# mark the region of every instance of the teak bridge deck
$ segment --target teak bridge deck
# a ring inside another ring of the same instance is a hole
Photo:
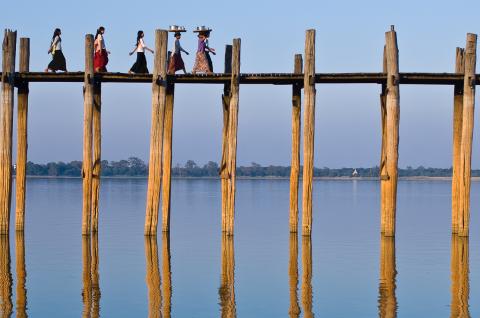
[[[170,205],[172,137],[174,90],[176,84],[221,84],[225,87],[222,99],[223,112],[222,155],[220,170],[222,198],[222,233],[233,236],[235,199],[237,135],[240,84],[292,85],[292,153],[290,187],[290,231],[295,234],[298,229],[298,196],[300,165],[301,119],[301,89],[304,91],[302,207],[302,235],[310,236],[312,228],[312,205],[316,84],[381,84],[380,105],[382,124],[382,145],[380,154],[381,210],[381,231],[384,236],[395,236],[396,203],[398,172],[399,116],[400,104],[399,84],[454,85],[452,208],[452,232],[462,236],[469,236],[471,164],[475,94],[475,88],[480,82],[480,74],[475,74],[477,35],[467,33],[466,49],[457,48],[455,73],[399,73],[396,32],[393,27],[386,34],[386,44],[384,48],[383,71],[379,73],[315,73],[315,30],[306,30],[304,60],[300,54],[295,55],[293,73],[240,73],[240,39],[233,39],[233,45],[226,45],[224,73],[167,75],[167,30],[155,30],[154,74],[94,73],[93,64],[93,35],[85,35],[85,71],[60,73],[29,72],[30,42],[28,38],[20,38],[20,70],[15,73],[16,41],[16,32],[6,30],[3,45],[2,73],[0,79],[2,83],[2,100],[0,112],[0,234],[9,234],[12,173],[12,138],[14,95],[14,87],[18,88],[18,132],[16,183],[16,230],[24,231],[27,140],[28,83],[41,82],[81,82],[84,86],[84,118],[82,234],[87,235],[98,230],[98,211],[101,151],[101,83],[152,83],[152,118],[145,230],[145,235],[157,234],[160,199],[161,194],[162,231],[170,232]]]

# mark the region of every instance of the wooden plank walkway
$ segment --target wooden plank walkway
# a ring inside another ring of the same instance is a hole
[[[315,83],[330,84],[385,84],[388,76],[384,73],[315,73]],[[400,74],[400,84],[452,85],[463,83],[464,78],[462,74],[452,73],[430,73],[404,72]],[[239,77],[240,84],[265,84],[282,85],[303,84],[304,74],[286,73],[241,73]],[[47,73],[43,72],[17,72],[15,75],[15,80],[17,84],[23,82],[84,82],[84,72]],[[211,74],[186,74],[168,75],[167,80],[172,83],[185,84],[227,84],[231,79],[231,74],[225,73],[215,73]],[[99,73],[95,74],[95,79],[103,83],[152,83],[152,74],[110,73]],[[476,85],[480,84],[480,74],[476,74]],[[1,80],[4,78],[2,73]]]

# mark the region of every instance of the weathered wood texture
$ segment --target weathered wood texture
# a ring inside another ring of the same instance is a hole
[[[163,158],[162,181],[162,231],[167,233],[170,229],[170,218],[171,196],[171,175],[172,153],[172,142],[173,122],[174,100],[174,91],[175,87],[174,84],[168,84],[166,95],[166,101],[164,121],[163,146],[163,150],[162,152]]]
[[[228,193],[229,189],[228,184],[228,171],[227,167],[228,151],[228,139],[229,141],[228,133],[229,127],[230,101],[231,87],[230,83],[224,83],[224,91],[222,97],[223,128],[222,129],[222,155],[219,174],[221,179],[222,209],[222,232],[227,232],[227,225]],[[225,56],[225,73],[231,73],[232,65],[232,45],[226,45]]]
[[[397,275],[396,267],[395,244],[395,238],[382,235],[380,245],[380,268],[379,291],[378,303],[379,313],[379,317],[385,318],[396,317],[397,315],[396,283],[396,273]]]
[[[146,208],[145,235],[156,235],[158,222],[158,213],[160,197],[162,173],[162,154],[166,98],[167,84],[166,80],[167,68],[166,62],[167,56],[167,31],[163,30],[156,30],[155,35],[155,47],[154,68],[152,82],[152,106],[150,144],[149,171]]]
[[[387,84],[386,89],[387,91],[385,100],[386,120],[385,124],[386,128],[386,141],[385,145],[386,163],[386,170],[387,176],[383,177],[384,187],[383,197],[384,206],[381,212],[383,220],[381,232],[386,236],[395,236],[395,223],[396,205],[398,172],[398,155],[399,133],[400,100],[398,78],[399,80],[398,65],[398,49],[397,45],[396,32],[392,30],[386,33],[386,45],[387,75]]]
[[[11,317],[13,311],[12,294],[12,288],[13,284],[11,270],[11,259],[10,252],[9,235],[0,235],[0,317],[5,318]]]
[[[461,138],[459,179],[460,178],[458,193],[459,191],[458,210],[458,236],[469,236],[470,206],[471,167],[472,144],[474,121],[475,93],[475,80],[476,58],[477,35],[468,33],[465,51],[465,67],[463,93],[462,131]]]
[[[383,73],[363,72],[357,73],[315,73],[315,82],[323,84],[384,84],[387,80],[387,75]],[[458,83],[463,83],[463,76],[455,73],[403,72],[399,74],[400,84],[431,85],[454,85]],[[282,73],[240,73],[239,78],[240,84],[258,84],[291,85],[297,83],[303,84],[304,74]],[[28,73],[16,73],[16,81],[24,80],[31,82],[83,82],[84,77],[83,72],[49,73],[40,72],[32,72]],[[168,81],[177,84],[222,84],[229,83],[231,79],[231,73],[225,73],[203,74],[183,74],[167,75]],[[97,73],[94,78],[103,83],[152,83],[152,74],[107,73]],[[480,75],[476,74],[477,85],[480,85]]]
[[[460,157],[462,128],[463,112],[463,83],[454,85],[454,98],[453,121],[453,141],[452,178],[452,233],[458,233],[458,224],[459,182],[461,182],[459,173],[460,167]],[[464,74],[464,49],[460,48],[456,48],[456,52],[455,73]]]
[[[451,244],[451,313],[450,317],[471,317],[469,310],[469,293],[470,289],[469,280],[469,237],[459,237],[456,235],[452,235]]]
[[[234,238],[229,235],[222,235],[221,253],[221,279],[219,291],[219,296],[221,311],[221,318],[232,318],[236,317],[235,288],[235,267],[234,244]]]
[[[163,282],[162,286],[163,298],[162,310],[163,318],[171,318],[172,296],[172,281],[171,264],[170,241],[170,237],[168,232],[164,232],[162,239],[162,254]]]
[[[232,58],[232,73],[230,87],[231,91],[230,94],[228,128],[228,158],[226,163],[227,171],[227,185],[228,189],[226,205],[227,205],[226,214],[226,228],[225,233],[229,235],[233,235],[234,231],[235,198],[236,192],[236,165],[237,143],[238,116],[239,106],[239,83],[240,63],[241,39],[233,39]]]
[[[301,300],[304,314],[303,317],[308,318],[314,318],[313,307],[313,298],[312,275],[312,254],[311,235],[303,235],[302,238],[302,283]]]
[[[290,255],[289,256],[289,291],[290,295],[289,318],[298,318],[301,312],[300,307],[298,301],[298,238],[297,233],[290,233],[289,246]]]
[[[16,278],[16,310],[17,312],[16,317],[20,318],[24,318],[28,317],[27,312],[27,304],[26,273],[25,252],[25,248],[24,231],[17,231],[16,234],[15,244],[16,262]]]
[[[304,112],[303,135],[303,158],[304,162],[303,169],[303,186],[302,209],[302,235],[311,235],[312,217],[313,175],[314,159],[314,145],[315,123],[315,99],[316,95],[315,82],[315,30],[307,30],[305,43],[304,80]]]
[[[14,80],[15,64],[16,42],[16,31],[5,30],[5,32],[2,49],[3,53],[2,58],[2,96],[0,114],[0,235],[9,233],[9,229],[11,194],[12,172],[12,138],[13,120],[14,98]]]
[[[83,163],[82,167],[83,187],[82,225],[82,235],[88,235],[91,233],[92,191],[92,126],[92,122],[94,103],[94,79],[93,56],[94,52],[93,45],[94,40],[93,35],[89,34],[85,36],[85,60],[84,93],[84,116],[83,147]]]
[[[27,154],[28,142],[27,138],[28,132],[28,99],[29,87],[28,82],[23,82],[18,85],[17,106],[17,153],[16,176],[16,212],[15,227],[17,231],[23,231],[24,229],[26,181],[26,174]],[[30,39],[26,38],[20,38],[20,59],[19,68],[20,72],[29,72],[30,45]]]
[[[294,84],[292,88],[292,153],[291,162],[290,185],[290,219],[289,224],[291,233],[297,233],[298,229],[298,192],[299,182],[300,160],[301,125],[301,90],[302,88],[300,84]],[[294,61],[294,73],[302,74],[302,66],[303,62],[301,54],[296,54]]]
[[[161,281],[159,268],[158,251],[157,236],[150,235],[145,237],[145,246],[146,268],[146,280],[148,292],[148,318],[158,318],[162,317],[161,312],[162,297],[161,296]]]
[[[380,190],[380,201],[381,199],[380,210],[381,220],[380,224],[382,230],[385,226],[385,213],[381,212],[385,210],[385,191],[386,185],[384,180],[387,180],[387,176],[386,157],[386,142],[387,137],[386,130],[386,94],[387,90],[386,87],[386,83],[381,85],[380,103],[381,107],[381,130],[382,134],[381,151],[381,155],[379,168]],[[383,55],[383,72],[386,73],[387,71],[386,50],[386,46],[384,46]]]
[[[94,84],[94,93],[93,100],[94,98],[93,115],[93,158],[92,201],[92,213],[91,228],[92,232],[98,232],[99,201],[100,191],[101,165],[101,83],[98,82]]]

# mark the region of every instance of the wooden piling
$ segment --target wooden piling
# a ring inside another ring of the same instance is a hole
[[[458,215],[459,205],[458,207],[459,199],[459,187],[460,177],[459,173],[460,167],[460,157],[463,114],[463,83],[454,86],[454,98],[453,121],[453,145],[452,176],[452,233],[458,233]],[[465,66],[464,63],[464,49],[457,47],[456,52],[455,73],[463,74]]]
[[[298,238],[297,233],[290,233],[289,248],[290,253],[289,258],[289,287],[290,297],[289,318],[298,318],[301,312],[298,301]]]
[[[382,201],[384,200],[384,206],[382,210],[383,225],[381,232],[386,236],[395,236],[395,230],[396,199],[397,195],[398,163],[399,127],[400,106],[399,83],[398,51],[396,33],[393,29],[386,33],[386,45],[387,75],[386,97],[385,99],[386,121],[385,125],[386,129],[386,143],[385,147],[386,161],[386,170],[387,174],[383,179],[384,185],[384,189]]]
[[[379,317],[385,318],[390,317],[396,317],[397,313],[396,283],[396,276],[397,272],[396,269],[395,238],[382,235],[380,245],[380,268],[379,291],[378,303]]]
[[[145,231],[145,235],[156,235],[158,222],[158,213],[160,197],[162,173],[162,153],[163,139],[167,84],[167,67],[166,63],[167,55],[167,31],[163,30],[155,30],[155,49],[154,66],[152,82],[152,107],[150,145],[149,171],[146,210]]]
[[[83,143],[83,162],[82,166],[83,188],[82,224],[82,235],[88,235],[91,233],[92,193],[92,127],[92,122],[94,103],[94,79],[93,56],[94,52],[93,45],[94,40],[93,35],[89,34],[85,36],[85,62],[84,85],[84,120]]]
[[[304,104],[303,145],[303,158],[304,162],[303,169],[303,187],[302,210],[302,235],[311,235],[312,227],[313,174],[314,166],[314,149],[315,115],[315,99],[316,95],[315,82],[315,30],[306,30],[304,72]]]
[[[162,257],[163,279],[162,289],[163,295],[163,306],[162,310],[163,318],[171,318],[172,291],[171,270],[171,264],[170,241],[170,237],[168,232],[164,232],[162,240]]]
[[[460,162],[459,177],[460,179],[458,193],[459,191],[458,212],[458,236],[469,236],[470,206],[471,167],[472,142],[473,136],[475,97],[475,85],[476,55],[477,35],[469,33],[467,36],[467,41],[465,51],[465,57],[464,61],[465,65],[463,92],[462,132],[461,137]]]
[[[228,184],[228,171],[227,167],[228,151],[228,139],[229,141],[228,133],[229,127],[230,101],[231,87],[230,83],[224,83],[224,91],[222,97],[223,125],[222,132],[222,155],[219,172],[221,180],[222,206],[222,233],[227,231],[228,196],[229,189]],[[226,45],[225,56],[225,62],[224,69],[226,74],[230,74],[232,69],[232,45]]]
[[[9,229],[11,194],[12,170],[12,140],[14,97],[14,83],[15,65],[16,43],[16,31],[5,30],[2,51],[2,98],[0,112],[0,235],[9,233]]]
[[[94,233],[98,232],[99,199],[100,191],[101,165],[101,82],[95,82],[94,85],[93,97],[94,101],[93,112],[93,150],[92,195],[92,210],[91,229]]]
[[[158,254],[158,250],[157,237],[153,235],[146,235],[145,238],[145,245],[146,267],[146,280],[148,292],[148,317],[153,318],[161,318],[161,306],[162,302],[161,293],[161,281],[159,267]]]
[[[228,144],[227,175],[227,186],[228,190],[227,195],[226,229],[225,233],[228,235],[233,235],[234,231],[234,215],[235,205],[236,183],[236,164],[237,142],[238,117],[239,103],[239,85],[240,63],[241,39],[233,39],[232,58],[232,67],[230,87],[231,91],[230,94],[228,128]]]
[[[221,311],[221,317],[230,318],[236,317],[235,288],[235,268],[234,245],[234,238],[230,235],[226,235],[225,232],[222,236],[222,241],[221,246],[222,250],[221,259],[221,281],[219,290],[219,294]]]
[[[312,256],[311,235],[303,235],[302,238],[302,293],[301,291],[302,305],[305,318],[314,318],[313,307],[313,298],[312,275]]]
[[[385,213],[383,212],[385,209],[385,191],[386,185],[384,181],[388,180],[388,177],[386,165],[386,145],[387,141],[386,126],[386,94],[387,90],[386,87],[386,83],[381,85],[380,103],[381,107],[381,128],[382,134],[381,151],[381,155],[379,169],[380,191],[380,196],[381,202],[380,206],[381,216],[381,220],[380,224],[382,230],[385,225]],[[386,46],[384,46],[383,55],[383,73],[386,74],[387,72],[386,49]]]
[[[451,313],[450,317],[470,317],[469,306],[469,294],[470,290],[469,279],[469,237],[460,237],[456,235],[452,235],[451,248]]]
[[[16,231],[15,249],[16,257],[15,256],[16,264],[16,295],[16,309],[17,313],[16,317],[21,318],[27,318],[27,299],[26,278],[27,274],[26,269],[25,254],[25,250],[24,231]]]
[[[172,152],[172,139],[173,125],[174,91],[175,87],[173,83],[169,83],[167,88],[166,97],[163,140],[163,149],[162,153],[163,157],[162,182],[162,232],[169,232],[170,228],[170,218],[171,196],[171,174]]]
[[[298,229],[298,193],[299,181],[300,159],[301,126],[301,85],[295,83],[292,87],[292,157],[291,162],[290,185],[290,219],[289,224],[291,233],[297,233]],[[296,54],[294,62],[294,74],[302,74],[302,66],[303,62],[301,54]]]
[[[29,89],[28,82],[22,82],[18,84],[17,107],[17,153],[16,176],[16,220],[15,222],[17,231],[24,231],[25,200],[26,182],[27,145],[27,133],[28,97]],[[20,38],[20,55],[19,72],[29,72],[30,43],[30,39],[26,38]]]

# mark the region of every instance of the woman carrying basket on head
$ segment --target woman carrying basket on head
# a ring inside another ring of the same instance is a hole
[[[94,71],[97,72],[107,72],[106,66],[108,63],[108,56],[110,52],[106,50],[105,42],[104,39],[103,35],[106,29],[102,26],[100,26],[97,30],[95,37],[94,46],[94,52],[95,50],[94,59]]]
[[[175,74],[176,71],[181,70],[186,74],[186,71],[183,59],[182,60],[181,52],[183,52],[188,55],[190,54],[187,51],[183,49],[180,43],[181,33],[186,31],[183,27],[179,28],[173,29],[172,28],[177,26],[170,26],[171,32],[175,32],[174,35],[175,39],[176,39],[174,43],[174,49],[171,55],[168,67],[168,74]]]
[[[61,31],[58,27],[54,32],[48,53],[52,53],[52,61],[50,62],[44,72],[53,71],[51,72],[62,71],[67,71],[65,58],[62,52],[61,37]]]
[[[210,50],[207,48],[207,44],[206,40],[207,38],[206,33],[212,30],[205,27],[206,26],[197,27],[197,29],[193,32],[198,32],[198,47],[195,62],[192,73],[194,74],[200,72],[210,74],[212,73],[212,69],[210,67],[207,55],[207,52]]]
[[[144,33],[141,29],[137,34],[137,40],[135,49],[131,52],[130,51],[129,55],[133,55],[133,53],[137,52],[137,57],[136,61],[133,65],[129,71],[129,73],[149,73],[147,66],[147,63],[145,55],[145,50],[149,51],[154,54],[154,51],[147,47],[144,42],[143,37],[144,37]]]

